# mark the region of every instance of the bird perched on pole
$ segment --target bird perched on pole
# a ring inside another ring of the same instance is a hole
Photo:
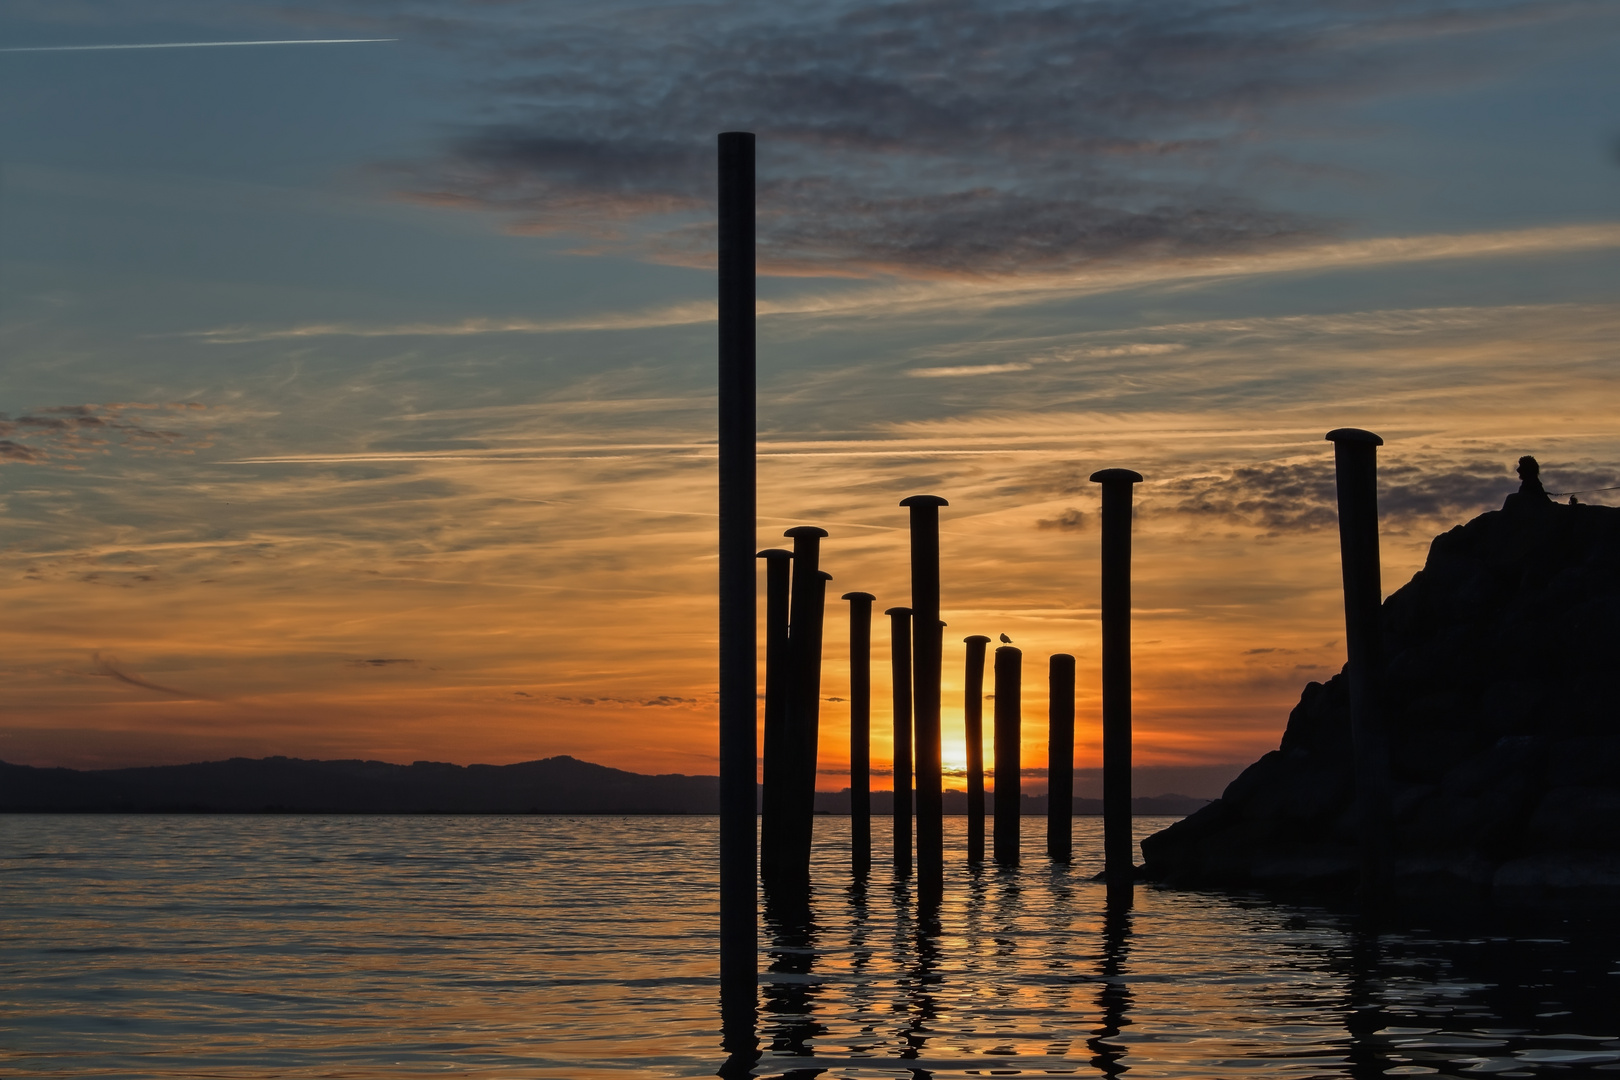
[[[999,635],[1000,641],[1005,644],[1012,644],[1012,639],[1007,634],[1003,633]]]

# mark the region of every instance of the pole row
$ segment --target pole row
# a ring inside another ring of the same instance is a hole
[[[719,864],[721,1000],[726,1044],[740,1062],[754,1052],[757,966],[756,870],[768,887],[808,888],[818,744],[823,616],[828,575],[819,569],[819,527],[788,529],[795,548],[756,551],[755,135],[729,131],[718,138],[718,335],[720,819]],[[943,770],[940,731],[944,623],[940,616],[939,496],[917,494],[901,502],[910,510],[911,605],[889,608],[893,662],[894,866],[901,876],[911,872],[914,775],[918,897],[936,903],[943,888]],[[1335,449],[1357,810],[1361,844],[1361,896],[1371,906],[1382,897],[1387,876],[1390,828],[1388,747],[1377,677],[1382,664],[1375,449],[1384,441],[1369,431],[1343,427],[1327,434]],[[1111,910],[1129,904],[1134,887],[1134,842],[1131,830],[1131,528],[1133,489],[1141,474],[1108,468],[1091,475],[1102,487],[1102,669],[1105,882]],[[995,650],[994,756],[997,779],[993,854],[999,864],[1017,864],[1019,839],[1021,651],[1008,645]],[[851,813],[856,835],[851,859],[862,874],[870,864],[870,593],[846,593],[851,605]],[[1048,855],[1060,863],[1072,859],[1074,657],[1058,653],[1050,662]],[[988,637],[966,637],[968,859],[982,863],[985,841],[982,735],[983,670]],[[762,805],[756,794],[757,655],[755,557],[766,560],[766,676]]]

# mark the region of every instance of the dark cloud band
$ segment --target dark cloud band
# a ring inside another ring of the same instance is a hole
[[[487,59],[490,76],[481,89],[493,119],[456,137],[443,157],[412,169],[411,194],[426,201],[504,212],[518,231],[573,235],[678,264],[711,259],[712,139],[718,129],[749,129],[761,134],[760,236],[762,266],[781,273],[947,276],[1049,272],[1105,261],[1244,250],[1297,242],[1332,229],[1332,224],[1264,205],[1257,192],[1276,174],[1312,171],[1262,147],[1266,118],[1282,106],[1386,91],[1395,83],[1482,70],[1478,50],[1447,43],[1562,18],[1581,5],[1502,0],[1242,0],[1099,0],[1086,4],[989,0],[902,0],[762,12],[740,5],[610,8],[586,21],[526,15],[413,15],[422,30]]]

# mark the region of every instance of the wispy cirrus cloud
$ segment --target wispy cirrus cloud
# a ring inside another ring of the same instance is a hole
[[[1010,362],[1006,363],[919,368],[908,369],[906,374],[911,377],[969,377],[973,376],[1028,371],[1033,365],[1028,362]]]
[[[1509,259],[1620,248],[1620,225],[1602,223],[1474,233],[1375,238],[1317,244],[1280,251],[1218,255],[1113,268],[990,279],[892,283],[759,301],[756,310],[761,317],[862,318],[949,312],[961,315],[1032,305],[1066,297],[1104,294],[1147,286],[1275,275],[1357,270],[1451,260]],[[535,334],[652,329],[712,322],[717,312],[713,302],[705,301],[563,319],[473,319],[447,323],[414,322],[397,324],[317,323],[285,327],[228,326],[190,332],[187,336],[218,345],[326,337],[458,337],[495,334]],[[1183,346],[1173,341],[1097,344],[1080,351],[1048,351],[1047,359],[1149,356],[1179,351]],[[990,374],[1023,369],[1004,367],[987,370],[981,365],[949,365],[921,371],[922,376]]]
[[[151,43],[94,44],[12,47],[0,48],[0,53],[45,53],[207,48],[231,47],[352,44],[398,41],[394,38],[346,38],[342,39],[307,39],[169,42]]]

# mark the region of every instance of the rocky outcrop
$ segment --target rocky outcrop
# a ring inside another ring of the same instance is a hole
[[[1392,887],[1396,894],[1539,904],[1617,901],[1620,889],[1620,508],[1550,503],[1532,476],[1504,505],[1434,539],[1424,569],[1383,603],[1382,707],[1390,735],[1393,790]],[[1279,746],[1240,775],[1217,801],[1143,842],[1146,876],[1171,886],[1230,887],[1350,896],[1354,891],[1357,840],[1346,680],[1343,674],[1306,687]]]

